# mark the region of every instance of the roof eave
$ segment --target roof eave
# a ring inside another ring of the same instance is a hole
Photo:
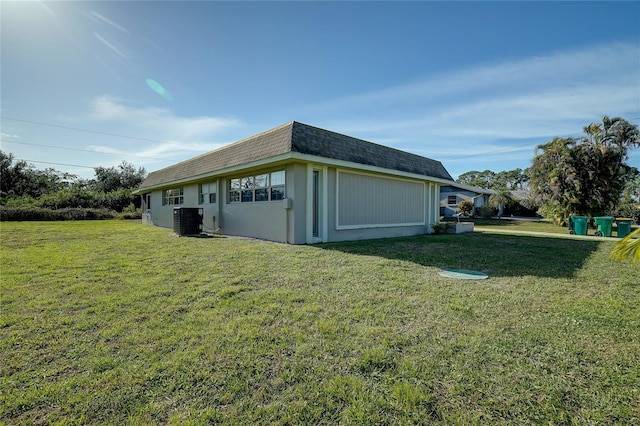
[[[178,185],[197,182],[210,178],[231,174],[242,170],[255,168],[285,161],[297,161],[358,170],[413,179],[429,181],[435,183],[447,185],[455,184],[454,181],[432,176],[369,165],[319,156],[294,152],[290,152],[273,157],[236,166],[226,168],[198,175],[166,182],[137,189],[133,194],[141,194],[160,189],[172,187]]]

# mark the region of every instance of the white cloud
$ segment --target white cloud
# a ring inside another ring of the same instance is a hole
[[[319,125],[344,133],[443,161],[452,175],[473,169],[505,170],[528,167],[535,147],[555,136],[579,136],[586,124],[600,121],[602,115],[619,116],[632,121],[640,116],[640,45],[636,43],[613,43],[500,63],[483,65],[442,75],[431,76],[422,81],[342,98],[315,107],[308,111],[309,116],[323,115],[324,119]]]
[[[16,134],[10,134],[2,132],[0,135],[3,138],[20,138],[20,136]]]
[[[600,120],[602,115],[619,116],[632,120],[640,116],[640,44],[614,43],[511,61],[482,65],[446,74],[430,76],[421,81],[341,98],[303,110],[297,109],[315,125],[429,157],[443,160],[453,175],[475,168],[489,168],[501,170],[528,166],[534,147],[554,136],[577,136],[588,123]],[[91,119],[108,124],[117,124],[119,129],[129,129],[130,133],[160,142],[146,142],[125,147],[93,145],[95,151],[169,159],[163,165],[214,149],[235,140],[250,127],[237,118],[201,116],[189,117],[178,116],[167,108],[135,107],[123,99],[107,96],[94,98],[91,108]]]
[[[475,67],[446,74],[433,76],[420,82],[387,88],[381,90],[338,99],[319,108],[378,108],[382,106],[414,104],[427,105],[445,100],[446,103],[454,102],[458,99],[483,98],[489,93],[499,94],[510,93],[514,90],[529,92],[552,87],[564,88],[571,87],[582,87],[588,84],[600,84],[605,81],[612,85],[619,84],[618,78],[622,77],[627,85],[636,83],[635,90],[637,96],[638,75],[640,47],[636,44],[615,43],[608,45],[601,45],[571,52],[558,52],[548,55]]]
[[[432,77],[421,82],[343,98],[317,108],[317,112],[329,111],[353,118],[336,120],[328,125],[343,132],[379,139],[393,138],[400,143],[424,141],[447,144],[454,142],[465,145],[499,139],[516,139],[562,135],[580,132],[583,126],[593,121],[598,121],[603,114],[612,115],[638,114],[640,107],[640,45],[617,43],[592,47],[571,52],[557,52],[549,55],[483,66]]]
[[[116,148],[98,145],[91,145],[86,148],[96,152],[121,155],[122,156],[127,156],[153,160],[164,160],[164,158],[173,157],[178,152],[184,155],[184,153],[201,153],[210,151],[222,147],[225,143],[182,143],[174,141],[167,141],[140,148],[134,151],[129,149],[125,150]]]
[[[187,157],[219,148],[229,142],[220,140],[222,134],[226,131],[242,127],[243,123],[238,119],[206,116],[186,117],[178,116],[166,108],[149,107],[137,108],[129,105],[125,99],[109,96],[100,96],[93,99],[91,106],[90,119],[96,122],[110,123],[117,124],[119,129],[127,129],[135,142],[124,147],[112,145],[108,146],[97,144],[92,144],[87,148],[97,152],[121,155],[151,160],[161,160],[165,158]]]
[[[199,139],[207,139],[219,131],[241,125],[241,121],[235,118],[225,118],[204,116],[188,117],[181,117],[174,114],[168,109],[155,107],[137,108],[128,106],[124,99],[108,96],[100,96],[93,100],[91,118],[100,121],[115,121],[133,128],[143,129],[147,133],[152,133],[157,138],[163,140],[179,140],[185,142],[189,142]]]

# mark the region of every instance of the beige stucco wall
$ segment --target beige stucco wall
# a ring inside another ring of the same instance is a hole
[[[327,219],[329,241],[343,241],[408,236],[419,235],[432,232],[431,225],[438,222],[438,208],[439,190],[437,184],[415,180],[405,180],[408,186],[423,185],[423,214],[419,224],[401,224],[397,226],[389,226],[390,221],[380,220],[381,224],[362,224],[367,226],[356,229],[345,229],[339,225],[338,194],[338,176],[341,169],[329,168],[328,179],[328,215]],[[384,204],[382,211],[388,210],[388,201],[391,197],[389,193],[380,192],[379,197],[363,207],[370,209],[374,208],[377,203]],[[386,179],[391,179],[395,185],[380,185],[380,187],[392,191],[397,188],[398,179],[386,177],[382,175],[372,176],[373,180]],[[403,206],[396,205],[395,208],[403,208]],[[348,208],[358,208],[358,206],[349,206]],[[350,171],[342,169],[343,173]],[[415,209],[415,205],[409,208]],[[390,217],[394,216],[391,211]],[[412,218],[411,222],[417,221]]]
[[[370,183],[367,190],[370,197],[364,205],[347,205],[349,198],[342,197],[343,209],[349,209],[352,220],[359,208],[372,209],[381,208],[375,217],[379,220],[378,224],[362,223],[360,229],[357,223],[349,222],[356,227],[348,229],[338,224],[338,173],[361,173],[354,170],[300,162],[293,162],[284,166],[286,173],[286,198],[290,200],[287,206],[282,200],[244,203],[228,203],[228,179],[241,176],[242,172],[232,176],[218,177],[217,204],[198,204],[198,183],[184,184],[184,203],[179,207],[199,207],[204,209],[203,227],[206,232],[217,230],[223,234],[249,237],[293,244],[302,244],[323,241],[328,242],[418,235],[432,232],[431,225],[439,220],[439,188],[437,184],[419,180],[391,178],[382,174],[361,174],[381,188],[380,194],[375,195]],[[156,190],[151,193],[151,220],[154,225],[169,228],[173,228],[173,205],[162,206],[162,190]],[[319,238],[311,238],[311,178],[314,169],[321,172],[319,218]],[[425,209],[418,216],[416,200],[405,203],[398,202],[398,196],[383,191],[397,191],[402,188],[402,182],[406,183],[407,188]],[[395,226],[392,219],[403,216],[393,209],[412,208],[411,222]],[[273,171],[275,168],[265,168],[254,173]],[[389,207],[389,200],[395,200],[395,204],[404,204]],[[421,194],[414,193],[417,187],[423,188]],[[353,186],[350,191],[358,191]],[[393,182],[385,182],[386,178]]]

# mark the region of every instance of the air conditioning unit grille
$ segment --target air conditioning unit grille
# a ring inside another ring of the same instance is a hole
[[[202,233],[203,227],[203,208],[197,208],[175,207],[173,213],[173,232],[180,236],[189,235],[198,235]]]

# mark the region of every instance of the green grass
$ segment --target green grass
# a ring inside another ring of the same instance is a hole
[[[545,220],[538,221],[528,220],[494,219],[473,219],[474,227],[480,229],[498,229],[507,230],[511,229],[520,231],[553,233],[562,234],[569,234],[569,228],[557,226],[552,223]],[[590,230],[589,234],[593,234],[595,230]]]
[[[0,423],[11,424],[483,424],[640,424],[640,268],[628,263],[615,263],[608,257],[614,241],[590,241],[491,234],[444,235],[308,246],[292,246],[239,238],[177,238],[169,230],[121,221],[1,223],[0,352]],[[447,267],[485,271],[491,278],[481,281],[458,281],[438,276],[439,269]]]
[[[489,230],[496,229],[505,231],[506,230],[513,230],[531,232],[537,232],[569,235],[569,228],[565,227],[557,226],[550,222],[545,220],[538,221],[526,220],[514,220],[506,218],[508,219],[473,219],[474,227],[478,230]],[[592,226],[588,227],[587,234],[591,236],[595,235],[596,229]],[[612,236],[617,237],[617,226],[614,221],[612,228]],[[636,229],[638,226],[632,226],[632,229]]]

